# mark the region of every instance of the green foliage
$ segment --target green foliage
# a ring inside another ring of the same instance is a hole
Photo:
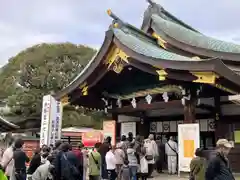
[[[38,116],[41,114],[42,96],[51,93],[56,92],[62,89],[70,83],[81,71],[91,58],[92,58],[96,51],[94,49],[80,45],[79,46],[69,43],[64,43],[62,44],[42,44],[31,47],[23,51],[16,56],[10,59],[8,64],[1,69],[0,78],[0,99],[7,99],[9,105],[14,113],[25,117]],[[64,117],[68,122],[75,121],[80,119],[84,119],[82,113],[71,110],[64,110]],[[91,126],[91,123],[85,118],[83,125]],[[96,118],[87,117],[92,120]],[[75,123],[71,123],[72,126]]]
[[[103,118],[104,117],[102,112],[79,112],[79,110],[66,110],[65,108],[63,118],[64,120],[62,126],[64,127],[68,127],[73,125],[74,123],[74,127],[75,126],[92,127],[98,129],[98,128],[102,128]],[[80,111],[82,111],[81,109]]]

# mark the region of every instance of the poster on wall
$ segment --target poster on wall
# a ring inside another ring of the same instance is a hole
[[[104,138],[108,137],[109,135],[112,139],[112,145],[116,145],[116,121],[112,120],[114,121],[104,121],[103,124],[103,132]]]
[[[54,144],[56,140],[60,140],[61,138],[62,117],[62,107],[61,102],[57,101],[50,95],[47,95],[43,97],[42,110],[41,122],[40,137],[40,147],[45,144],[47,145]]]
[[[82,142],[84,145],[84,147],[94,147],[95,144],[99,142],[102,142],[103,140],[103,135],[102,131],[101,131],[93,130],[95,131],[91,131],[82,133]]]
[[[200,147],[200,139],[199,124],[179,124],[178,127],[178,147],[179,151],[178,170],[180,175],[180,172],[190,172],[190,162],[194,156],[195,152],[196,149]]]
[[[133,133],[133,137],[136,137],[136,122],[123,122],[125,123],[121,123],[121,135],[125,135],[127,137],[129,132],[132,132]]]

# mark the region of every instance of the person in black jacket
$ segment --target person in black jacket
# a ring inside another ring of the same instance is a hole
[[[208,166],[206,170],[205,176],[205,180],[233,180],[235,179],[229,166],[229,162],[227,157],[230,151],[233,146],[232,145],[228,140],[224,139],[219,139],[217,142],[216,147],[217,145],[216,150],[217,152],[215,157],[211,159],[210,160]]]
[[[30,162],[29,161],[29,159],[26,154],[22,149],[23,145],[24,145],[24,141],[21,139],[17,139],[15,142],[15,149],[13,155],[14,164],[15,172],[15,176],[16,180],[26,180],[26,163]]]
[[[40,150],[38,150],[40,149],[36,150],[32,159],[29,166],[27,173],[28,174],[32,175],[41,164],[41,159]]]

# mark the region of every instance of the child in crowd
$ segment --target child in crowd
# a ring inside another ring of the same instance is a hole
[[[120,175],[120,180],[131,180],[131,177],[130,168],[128,164],[129,164],[129,161],[126,159],[125,158],[123,166],[121,168],[120,173],[119,177]]]

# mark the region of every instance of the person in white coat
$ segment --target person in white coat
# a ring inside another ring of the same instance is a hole
[[[176,174],[177,168],[177,164],[178,148],[177,143],[174,141],[172,136],[170,136],[169,140],[165,145],[165,152],[167,156],[168,168],[168,173],[171,174]]]
[[[151,176],[154,169],[155,160],[156,160],[159,154],[158,153],[158,148],[156,143],[154,139],[154,135],[152,134],[150,134],[148,138],[144,140],[144,147],[146,150],[146,156],[148,163],[148,176],[149,178],[153,177]]]
[[[5,173],[8,179],[10,179],[11,175],[12,176],[14,168],[13,152],[14,150],[14,140],[12,139],[9,144],[9,146],[4,152],[2,157],[1,164],[5,169]]]
[[[116,159],[114,153],[115,149],[114,151],[114,148],[110,147],[112,148],[107,152],[105,157],[107,169],[109,177],[109,180],[115,180],[117,178],[116,167]]]

